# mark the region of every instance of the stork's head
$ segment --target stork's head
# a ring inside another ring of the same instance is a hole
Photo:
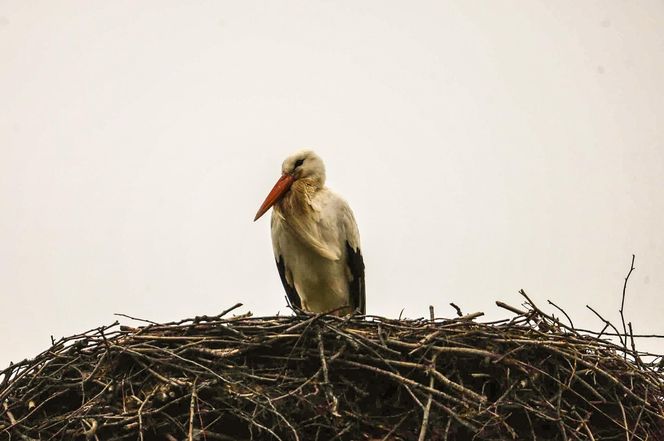
[[[307,180],[316,187],[320,188],[324,185],[326,176],[323,162],[319,156],[311,150],[301,150],[294,153],[285,159],[282,164],[282,175],[268,195],[256,214],[254,221],[262,216],[266,212],[287,193],[293,183],[297,180]]]
[[[293,176],[295,180],[300,179],[309,179],[316,185],[322,187],[325,182],[325,168],[322,160],[316,153],[311,150],[301,150],[291,155],[284,160],[282,164],[282,175],[289,175]]]

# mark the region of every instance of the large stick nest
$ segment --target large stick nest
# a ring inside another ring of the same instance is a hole
[[[225,313],[166,324],[151,324],[137,328],[112,325],[60,340],[42,354],[0,372],[0,439],[23,440],[348,440],[462,440],[470,439],[597,440],[664,440],[664,377],[654,356],[649,363],[624,340],[613,344],[606,336],[579,331],[528,303],[525,312],[501,304],[517,314],[513,319],[489,323],[476,323],[479,313],[453,319],[394,320],[380,317],[293,316],[251,318],[248,314],[227,319]]]

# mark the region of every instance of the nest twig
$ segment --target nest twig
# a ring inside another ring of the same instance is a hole
[[[0,372],[0,439],[79,440],[389,440],[539,439],[556,440],[664,440],[664,377],[655,357],[646,357],[634,349],[576,329],[543,312],[527,298],[524,309],[498,304],[516,314],[513,319],[477,324],[478,313],[452,319],[393,320],[380,317],[340,317],[325,315],[251,318],[248,314],[225,318],[239,304],[221,314],[135,328],[115,324],[60,340],[34,359],[14,365]]]

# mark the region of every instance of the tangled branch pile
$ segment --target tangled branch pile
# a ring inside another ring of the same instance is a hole
[[[512,319],[489,323],[476,323],[479,313],[454,319],[393,320],[379,317],[345,318],[323,315],[290,317],[208,316],[167,324],[152,324],[138,328],[110,326],[60,340],[37,358],[6,368],[0,388],[0,438],[16,440],[136,440],[464,440],[468,439],[605,440],[664,440],[664,377],[654,362],[646,363],[637,351],[568,326],[529,303],[525,311],[503,305],[518,315]]]

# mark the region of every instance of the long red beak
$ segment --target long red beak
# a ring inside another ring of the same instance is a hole
[[[254,221],[258,220],[261,216],[271,208],[284,194],[290,187],[295,179],[292,175],[288,174],[283,174],[274,186],[257,212]]]

